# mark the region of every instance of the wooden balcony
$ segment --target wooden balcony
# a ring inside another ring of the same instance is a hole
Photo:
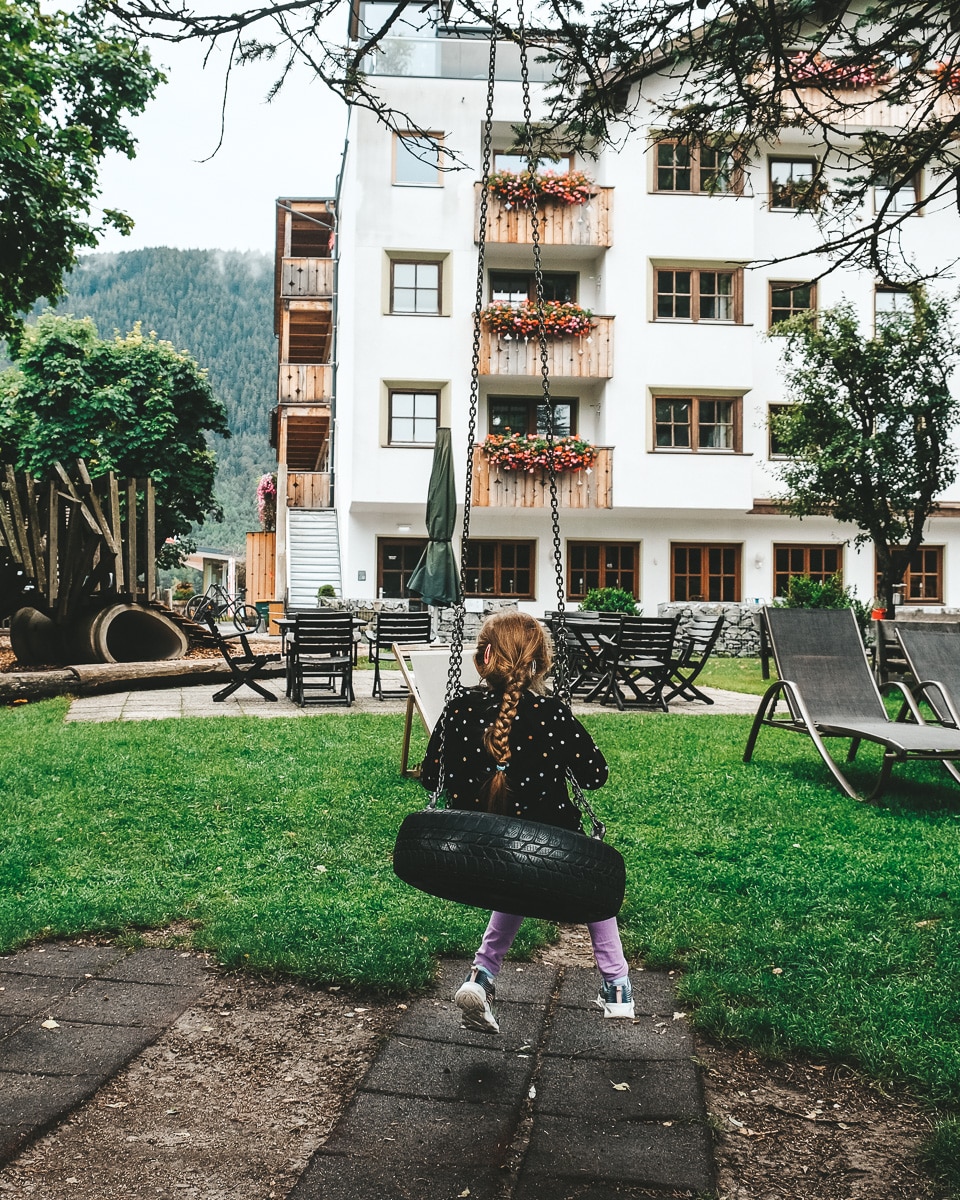
[[[472,502],[477,507],[539,508],[550,506],[549,478],[546,472],[507,471],[491,466],[481,447],[475,447],[473,463]],[[590,470],[560,472],[557,476],[559,506],[568,509],[608,509],[612,507],[612,447],[598,447],[598,458]]]
[[[960,96],[948,94],[932,95],[926,92],[912,104],[890,104],[883,98],[889,89],[889,85],[876,84],[852,88],[839,88],[797,87],[796,95],[785,89],[781,98],[787,110],[806,111],[819,121],[829,122],[848,129],[879,128],[901,129],[915,126],[920,112],[946,122],[960,114]],[[769,76],[761,75],[752,77],[751,82],[769,87]]]
[[[609,379],[613,373],[613,317],[594,317],[595,326],[589,335],[550,339],[547,343],[547,359],[550,376],[555,379]],[[506,339],[484,327],[481,332],[480,373],[486,376],[540,376],[541,368],[539,342],[535,337],[525,341],[521,338]]]
[[[329,403],[332,394],[333,378],[331,365],[323,364],[301,364],[281,363],[279,369],[279,382],[278,397],[280,402],[311,403]]]
[[[329,298],[333,295],[334,261],[330,258],[287,257],[282,260],[280,276],[280,294],[282,298]]]
[[[318,509],[330,507],[331,489],[329,472],[287,472],[287,508]]]
[[[596,194],[584,205],[549,203],[541,204],[538,209],[540,243],[544,246],[572,246],[605,248],[612,245],[612,188],[598,188]],[[514,207],[508,208],[498,196],[488,194],[487,243],[529,245],[533,240],[531,215],[528,210]],[[479,241],[480,202],[484,185],[477,183],[475,187],[475,241]]]

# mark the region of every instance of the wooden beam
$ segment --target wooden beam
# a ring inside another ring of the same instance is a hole
[[[137,590],[137,486],[136,479],[128,479],[126,485],[126,545],[125,568],[127,587],[130,592],[135,595]]]
[[[48,585],[41,524],[37,496],[38,484],[29,472],[24,474],[25,494],[29,524],[29,531],[35,571],[35,582],[39,591],[46,597]]]
[[[95,493],[93,483],[84,460],[81,458],[76,461],[81,484],[80,490],[84,497],[84,501],[88,505],[111,554],[115,556],[119,553],[119,547]]]
[[[6,464],[6,482],[5,487],[8,493],[10,508],[10,513],[15,534],[19,541],[19,546],[24,570],[31,579],[36,579],[34,566],[19,496],[18,484],[12,464]]]
[[[115,563],[115,587],[118,592],[124,591],[124,572],[122,531],[120,514],[119,491],[116,475],[112,471],[107,473],[105,477],[107,489],[107,504],[112,531],[118,547]]]
[[[56,603],[59,589],[60,504],[59,490],[55,481],[51,479],[47,483],[48,499],[47,526],[47,566],[48,588],[47,600],[48,606],[52,609]]]
[[[23,561],[14,529],[11,513],[0,494],[0,529],[2,529],[4,540],[16,566],[23,567]]]
[[[144,480],[145,506],[145,545],[144,549],[145,591],[148,600],[155,600],[157,595],[155,503],[155,486],[151,477]]]

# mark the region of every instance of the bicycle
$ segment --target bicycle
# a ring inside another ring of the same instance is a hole
[[[242,597],[230,595],[221,584],[212,584],[205,592],[194,595],[186,602],[185,615],[192,620],[200,624],[209,617],[217,621],[231,619],[235,628],[240,632],[249,634],[257,632],[261,624],[261,615],[253,605],[243,603]]]

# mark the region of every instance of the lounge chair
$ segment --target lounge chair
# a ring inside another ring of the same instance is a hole
[[[888,683],[887,689],[899,691],[915,723],[891,721],[871,671],[852,610],[812,610],[767,607],[763,614],[780,679],[764,693],[743,754],[745,763],[750,761],[761,725],[809,735],[838,785],[853,799],[874,798],[883,792],[894,763],[918,759],[940,761],[958,782],[960,775],[952,763],[960,757],[960,730],[925,723],[911,693],[899,683]],[[852,741],[846,761],[852,761],[861,740],[876,743],[885,749],[877,783],[867,797],[861,797],[828,753],[823,739],[844,737]],[[789,711],[780,717],[776,713],[776,703],[782,695]]]
[[[912,689],[915,699],[926,700],[940,724],[960,729],[960,635],[957,625],[912,624],[895,628],[905,658],[916,681]]]

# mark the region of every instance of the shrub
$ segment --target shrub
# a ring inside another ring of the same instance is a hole
[[[777,605],[790,608],[852,609],[862,633],[865,633],[869,626],[870,614],[866,606],[856,598],[852,590],[844,586],[839,575],[835,574],[822,581],[814,579],[808,575],[795,575],[790,577],[786,596],[775,601]]]
[[[633,594],[625,589],[607,587],[590,589],[587,593],[579,611],[621,612],[631,615],[639,615],[639,611]]]
[[[321,586],[318,591],[317,595],[318,599],[325,598],[336,598],[336,591],[333,585],[328,583]]]

